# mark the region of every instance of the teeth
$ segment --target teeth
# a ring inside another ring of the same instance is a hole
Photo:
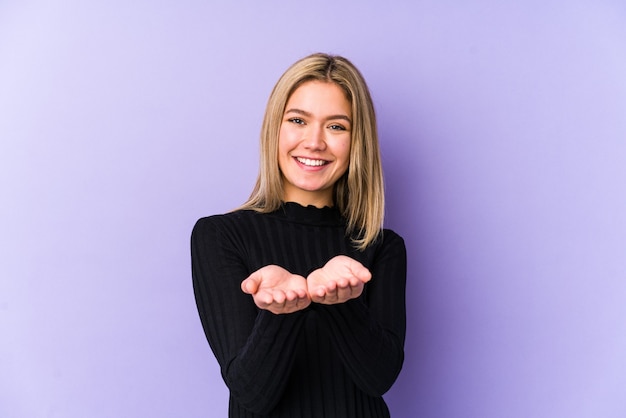
[[[306,158],[303,158],[297,157],[297,160],[301,163],[308,166],[321,166],[327,163],[323,160],[314,160]]]

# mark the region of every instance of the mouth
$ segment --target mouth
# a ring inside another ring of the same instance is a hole
[[[318,159],[312,159],[300,157],[295,157],[296,160],[300,163],[306,166],[311,167],[319,167],[324,165],[329,164],[329,161]]]

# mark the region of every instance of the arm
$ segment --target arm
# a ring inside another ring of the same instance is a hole
[[[194,291],[199,314],[207,338],[221,368],[222,376],[232,395],[239,403],[251,411],[262,414],[270,411],[281,397],[291,369],[295,344],[302,322],[302,312],[278,316],[266,310],[258,310],[250,296],[242,292],[241,283],[249,274],[248,267],[234,244],[227,230],[219,221],[212,218],[199,220],[193,230],[191,240],[192,272]]]
[[[405,293],[406,275],[406,251],[402,238],[391,231],[385,231],[384,240],[370,267],[372,277],[361,296],[343,303],[328,305],[314,305],[321,318],[325,322],[341,358],[345,366],[355,383],[365,392],[373,396],[380,396],[388,390],[395,381],[402,367],[404,356],[404,344],[406,325]]]

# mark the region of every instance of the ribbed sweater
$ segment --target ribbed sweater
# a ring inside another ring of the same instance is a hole
[[[285,203],[279,210],[265,215],[247,209],[200,219],[194,227],[191,238],[192,272],[194,291],[201,322],[209,344],[220,366],[222,376],[230,391],[229,418],[279,417],[284,418],[359,418],[390,417],[382,396],[394,383],[403,365],[406,320],[405,315],[406,252],[403,239],[391,230],[384,230],[379,239],[362,251],[355,249],[346,231],[346,223],[337,209]],[[346,255],[357,260],[370,270],[373,278],[365,286],[361,296],[341,304],[329,305],[312,303],[308,308],[291,314],[276,314],[257,308],[251,296],[242,292],[240,283],[253,272],[272,263],[304,277],[337,255]]]

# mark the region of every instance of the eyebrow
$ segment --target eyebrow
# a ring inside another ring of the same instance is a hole
[[[311,113],[301,109],[293,108],[285,111],[285,114],[290,113],[294,113],[304,115],[302,116],[312,117]],[[339,119],[344,120],[350,123],[352,123],[351,119],[347,116],[343,114],[339,114],[335,115],[331,115],[325,118],[327,120],[335,120]]]

